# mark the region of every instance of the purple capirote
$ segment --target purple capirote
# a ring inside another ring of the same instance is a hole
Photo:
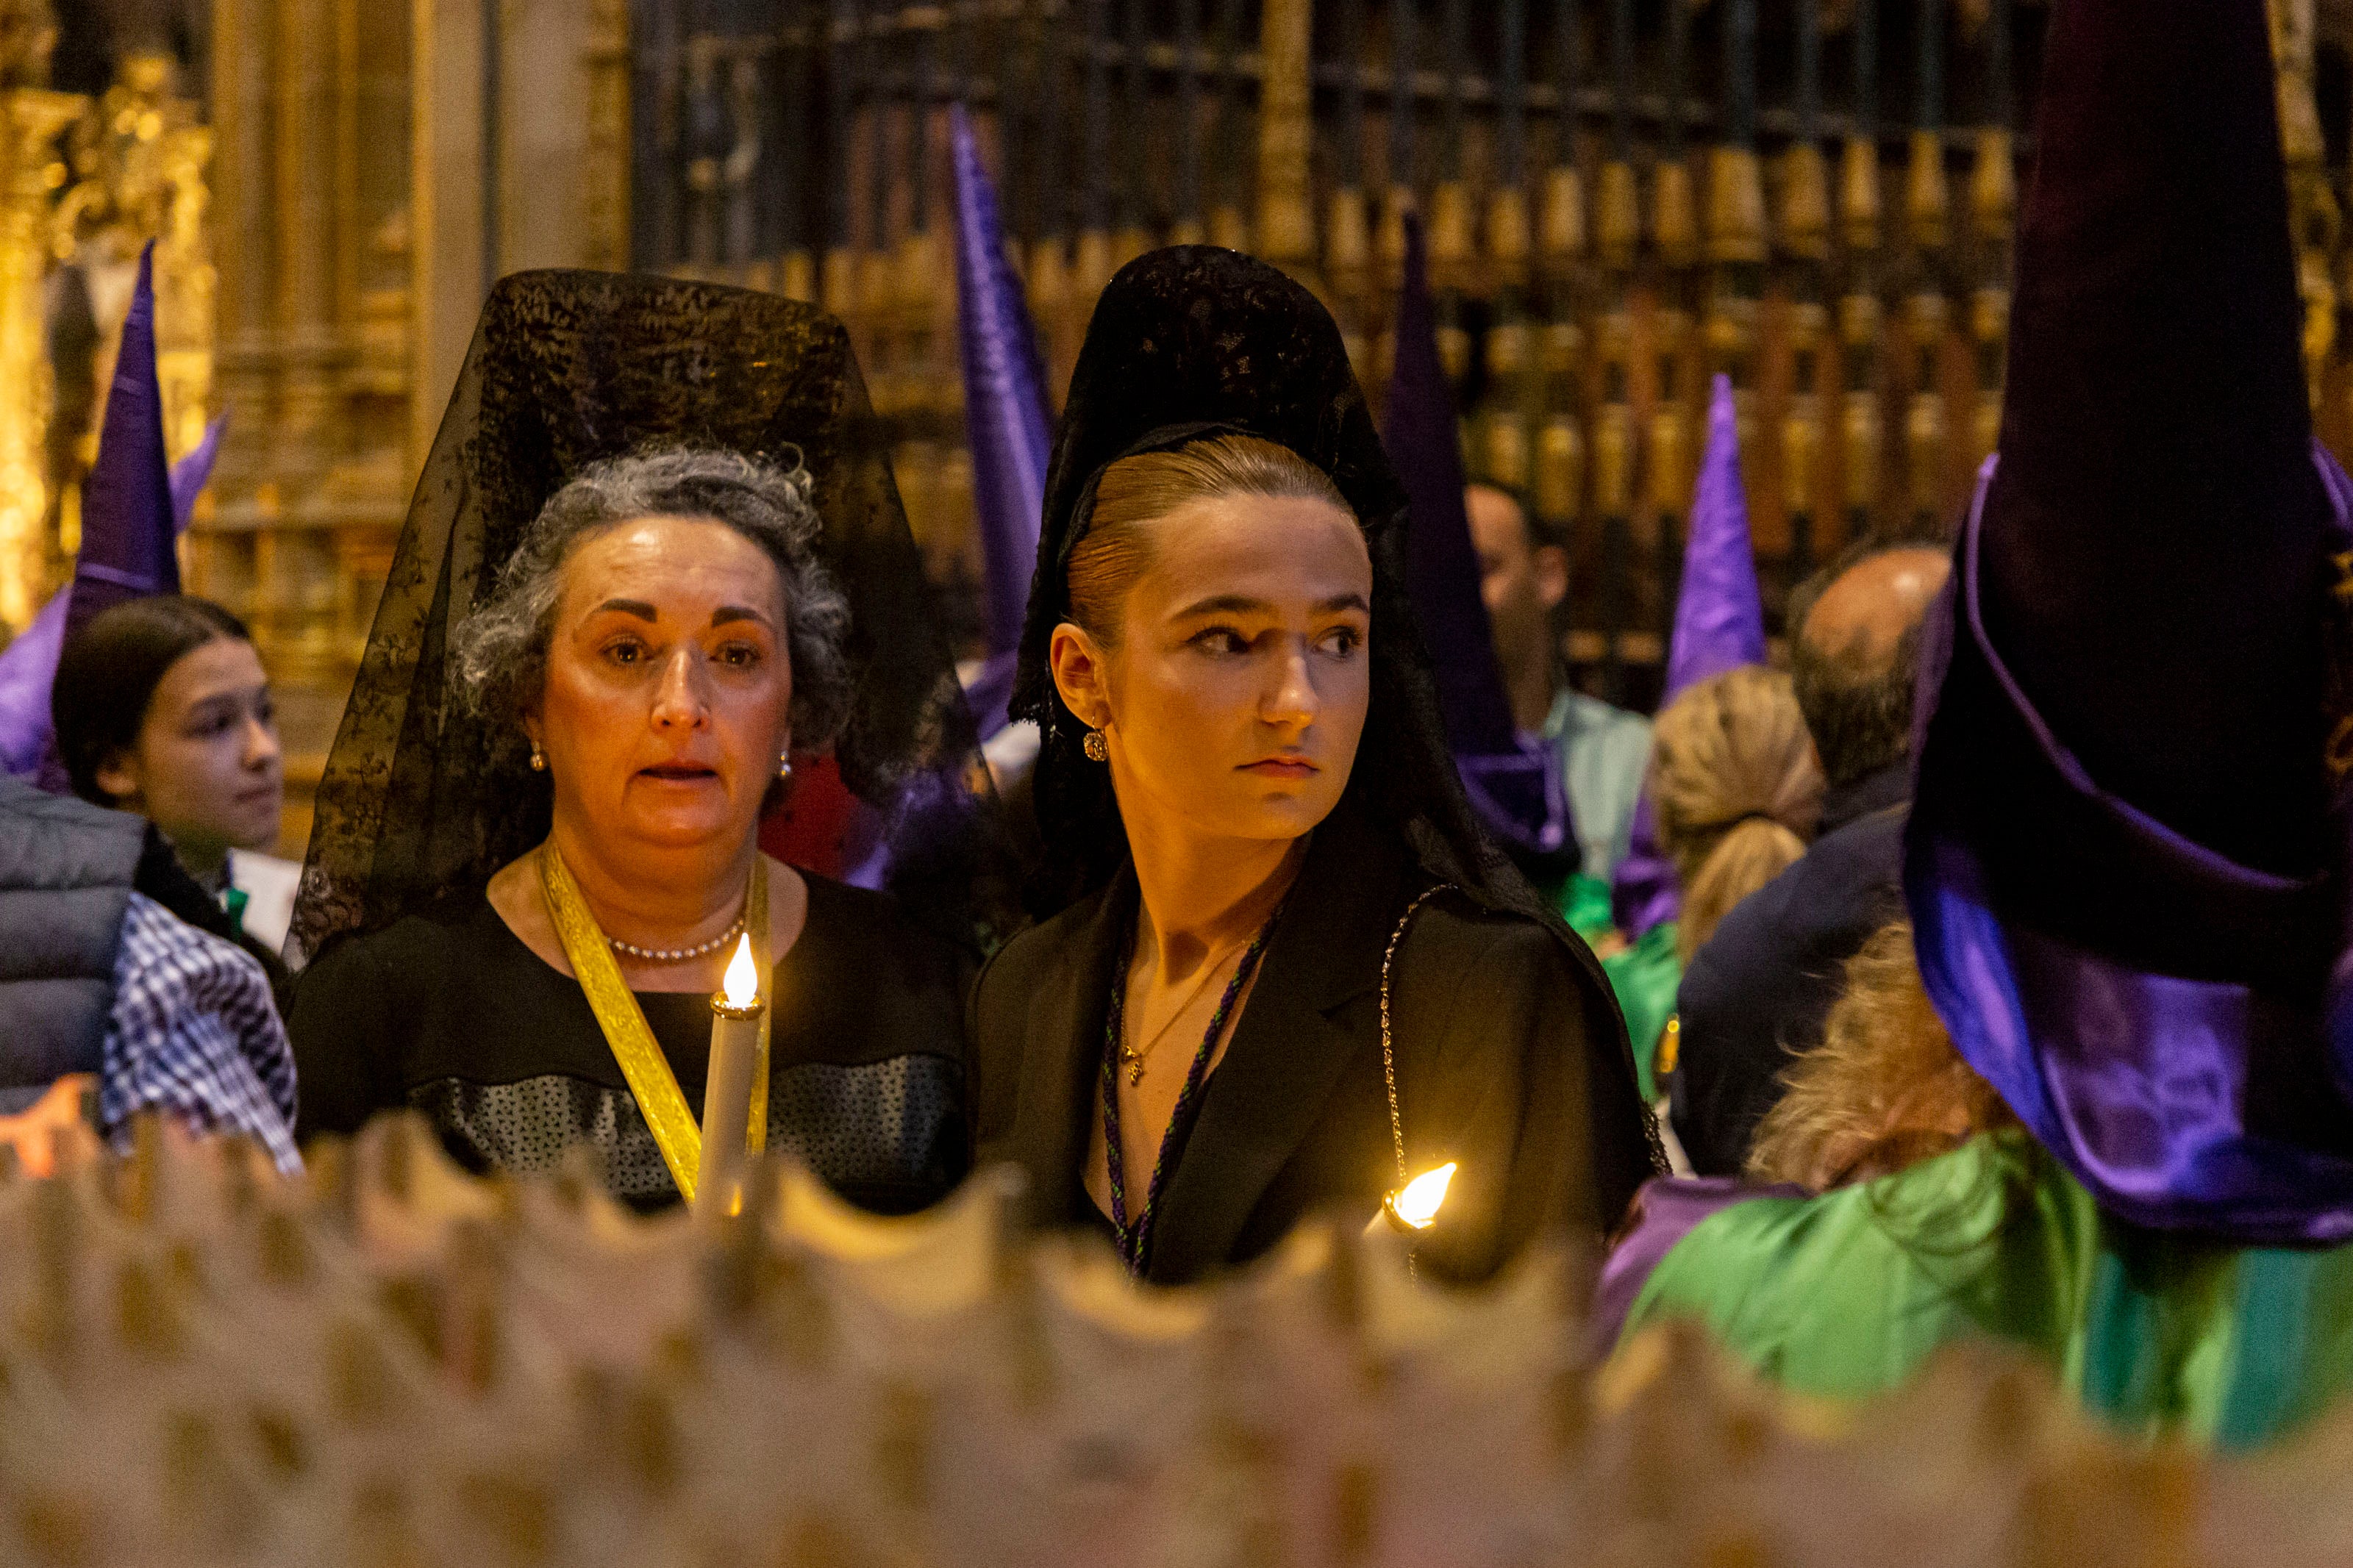
[[[1569,805],[1556,750],[1539,737],[1517,731],[1494,652],[1464,500],[1466,479],[1455,409],[1438,349],[1424,240],[1418,216],[1408,215],[1405,266],[1397,317],[1395,362],[1382,443],[1409,499],[1407,585],[1433,668],[1447,739],[1470,800],[1491,834],[1520,854],[1549,858],[1576,842]]]
[[[987,677],[973,689],[981,736],[985,739],[1006,724],[1012,653],[1018,642],[1036,559],[1052,423],[1037,339],[1019,280],[1008,258],[995,190],[985,168],[970,119],[960,103],[951,109],[951,149],[957,216],[955,237],[960,344],[976,510],[981,539],[990,666]]]
[[[175,465],[165,464],[160,386],[156,371],[151,243],[142,256],[131,307],[127,313],[95,462],[84,483],[81,540],[72,583],[57,593],[0,655],[0,771],[21,777],[38,775],[45,787],[63,789],[64,776],[53,759],[50,693],[60,653],[70,633],[113,602],[179,590],[175,544],[212,470],[225,421],[214,420],[198,444]]]
[[[1719,374],[1713,381],[1707,443],[1692,508],[1661,709],[1692,686],[1743,664],[1763,664],[1767,658],[1766,634],[1741,469],[1736,404],[1730,377]],[[1613,921],[1630,942],[1680,913],[1680,890],[1673,866],[1658,846],[1653,804],[1646,785],[1637,804],[1630,849],[1612,878]]]

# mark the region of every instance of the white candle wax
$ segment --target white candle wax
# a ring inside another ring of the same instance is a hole
[[[718,1214],[732,1213],[738,1201],[746,1159],[748,1125],[759,1032],[766,1006],[759,994],[756,966],[747,934],[729,964],[723,990],[712,997],[713,1025],[708,1059],[702,1130],[701,1153],[696,1180],[696,1208]]]

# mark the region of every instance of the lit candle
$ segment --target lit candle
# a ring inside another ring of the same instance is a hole
[[[1434,1222],[1458,1166],[1456,1162],[1449,1162],[1419,1174],[1384,1199],[1380,1208],[1367,1226],[1367,1235],[1386,1222],[1394,1229],[1408,1235],[1429,1228]]]
[[[699,1209],[716,1204],[713,1213],[733,1213],[737,1205],[747,1141],[751,1099],[759,1036],[765,1005],[760,994],[758,968],[748,932],[741,941],[725,973],[723,990],[712,996],[713,1025],[709,1053],[695,1204]]]

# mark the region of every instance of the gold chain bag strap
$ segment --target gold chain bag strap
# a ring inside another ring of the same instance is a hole
[[[1378,1001],[1378,1019],[1388,1108],[1397,1168],[1397,1189],[1401,1191],[1409,1179],[1394,1058],[1391,1009],[1393,967],[1397,952],[1413,920],[1422,907],[1437,895],[1456,889],[1451,883],[1440,883],[1421,892],[1408,905],[1389,938],[1382,961]]]
[[[539,858],[542,888],[563,949],[682,1198],[691,1206],[701,1158],[702,1131],[612,952],[607,940],[552,841],[542,847]],[[755,1157],[765,1145],[773,1005],[763,1009],[756,1047],[746,1148]],[[770,990],[768,896],[765,857],[755,857],[748,894],[748,933],[757,958],[763,993]]]

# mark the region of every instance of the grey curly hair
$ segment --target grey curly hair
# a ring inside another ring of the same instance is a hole
[[[797,462],[788,469],[731,451],[680,449],[604,459],[583,468],[553,496],[526,531],[485,603],[461,623],[453,636],[452,670],[466,706],[490,723],[519,735],[520,720],[543,689],[564,562],[575,545],[598,530],[638,517],[687,517],[716,520],[762,547],[776,566],[783,597],[793,689],[791,718],[795,747],[813,751],[833,741],[847,721],[852,689],[845,647],[849,622],[849,604],[814,552],[821,524],[810,497],[812,478]]]

